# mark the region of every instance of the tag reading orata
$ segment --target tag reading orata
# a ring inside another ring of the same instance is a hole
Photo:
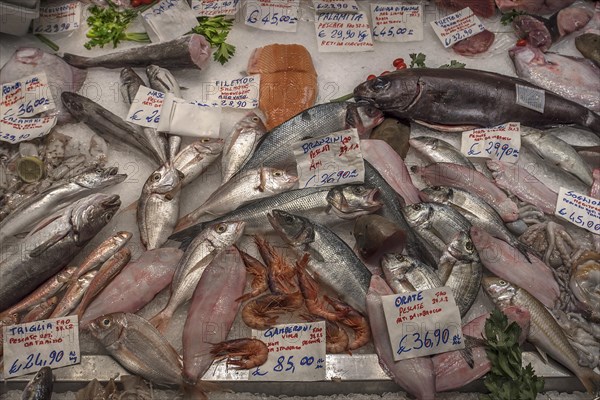
[[[260,87],[260,75],[253,75],[249,76],[230,80],[217,81],[216,84],[219,90],[218,99],[221,107],[248,109],[253,109],[258,107]]]
[[[50,319],[24,324],[5,326],[3,328],[4,378],[15,377],[39,371],[43,367],[48,366],[52,368],[57,368],[80,363],[79,332],[77,315]]]
[[[445,48],[450,47],[456,43],[483,31],[485,28],[478,18],[468,6],[466,8],[435,21],[431,22],[431,26]]]
[[[344,13],[356,13],[360,11],[356,1],[352,0],[313,0],[313,5],[316,13],[327,13],[331,12]]]
[[[166,132],[183,136],[198,137],[207,137],[218,138],[219,136],[221,117],[221,107],[216,103],[204,103],[195,101],[191,102],[177,97],[167,92],[161,112],[161,118],[157,129],[162,132]]]
[[[298,16],[299,0],[292,0],[288,1],[280,0],[248,0],[246,8],[245,24],[252,27],[263,30],[279,31],[284,32],[297,32]]]
[[[205,16],[235,15],[237,12],[239,4],[239,0],[192,0],[191,5],[193,12],[196,17]]]
[[[147,10],[141,13],[142,21],[150,39],[153,42],[163,42],[173,40],[191,31],[198,23],[191,9],[186,0],[162,0]]]
[[[48,82],[45,72],[41,72],[36,74],[25,77],[13,82],[2,84],[2,96],[0,104],[0,118],[9,117],[24,118],[55,109],[55,104]]]
[[[509,163],[517,163],[521,144],[520,122],[511,122],[510,123],[502,124],[492,128],[483,128],[462,132],[461,149],[461,153],[468,157],[493,159]]]
[[[371,14],[373,29],[373,36],[374,40],[384,42],[404,42],[419,41],[423,40],[423,30],[422,9],[421,5],[417,5],[371,4]]]
[[[56,6],[40,7],[39,12],[39,18],[34,20],[33,29],[33,33],[38,34],[44,34],[48,35],[53,34],[76,30],[80,27],[82,10],[82,4],[78,1]]]
[[[360,141],[356,129],[352,128],[296,143],[293,148],[296,161],[300,188],[330,186],[346,184],[354,182],[364,182],[364,163],[360,147]]]
[[[534,88],[518,84],[516,84],[516,103],[520,105],[538,112],[543,113],[545,105],[545,91],[541,89]]]
[[[460,313],[456,304],[450,287],[440,287],[427,290],[386,296],[381,296],[393,353],[395,361],[440,353],[464,348],[464,340],[462,334]]]
[[[319,14],[315,22],[316,35],[319,52],[361,52],[373,50],[373,44],[371,30],[365,12],[359,12],[355,14],[339,13],[327,13]]]
[[[146,127],[157,128],[160,120],[161,110],[164,101],[165,93],[140,85],[137,93],[132,103],[128,114],[125,120],[134,124]]]
[[[252,330],[252,336],[264,342],[269,349],[268,359],[265,364],[249,370],[249,380],[280,381],[316,381],[325,380],[326,374],[325,322],[320,320],[315,322],[277,325],[264,331]]]
[[[57,122],[57,116],[45,116],[47,117],[33,118],[25,118],[7,117],[0,119],[0,141],[8,142],[13,144],[34,139],[48,134]]]
[[[555,210],[555,215],[595,234],[600,234],[600,200],[565,188],[560,187],[557,203]]]

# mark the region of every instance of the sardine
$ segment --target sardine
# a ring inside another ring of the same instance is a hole
[[[94,278],[98,274],[98,270],[92,270],[72,282],[65,292],[60,301],[54,309],[49,318],[56,318],[70,315],[71,311],[77,306]]]
[[[165,93],[172,93],[176,97],[181,98],[181,90],[179,84],[170,71],[165,68],[162,68],[156,65],[150,65],[146,67],[146,74],[148,78],[149,82],[151,88]]]
[[[125,180],[127,174],[117,174],[118,168],[114,167],[108,168],[98,168],[94,171],[82,174],[69,179],[65,182],[51,187],[45,191],[24,201],[5,218],[0,223],[0,241],[14,235],[26,232],[41,220],[49,215],[62,209],[75,201],[102,189],[115,185]]]
[[[515,101],[517,84],[539,90],[543,89],[524,80],[486,71],[467,69],[450,69],[415,68],[396,71],[362,83],[354,89],[354,95],[357,101],[366,101],[388,114],[398,118],[405,118],[440,128],[466,130],[465,127],[490,127],[513,121],[528,126],[539,128],[547,128],[559,125],[577,125],[600,135],[600,116],[583,106],[559,96],[550,91],[545,91],[545,106],[543,114],[519,105]]]
[[[152,173],[146,181],[143,187],[137,207],[136,218],[142,244],[149,250],[161,247],[172,233],[179,216],[181,184],[184,177],[182,173],[175,168],[171,162],[168,162]]]
[[[501,309],[510,306],[516,306],[527,309],[531,316],[531,324],[527,340],[554,359],[566,367],[578,377],[589,393],[596,393],[600,388],[600,376],[591,369],[579,366],[578,361],[578,355],[571,345],[567,337],[552,315],[541,302],[524,289],[516,285],[495,277],[484,277],[483,282],[483,288],[497,306]]]
[[[225,183],[236,173],[240,170],[247,161],[251,158],[254,151],[268,130],[255,112],[250,112],[244,118],[237,122],[232,131],[225,139],[221,164],[221,182]]]
[[[159,385],[180,385],[181,379],[182,361],[178,354],[169,343],[147,320],[134,314],[126,313],[115,313],[102,316],[90,323],[90,332],[122,366],[131,372]]]
[[[109,68],[140,67],[144,68],[151,64],[166,68],[196,68],[201,69],[209,59],[211,54],[210,45],[202,35],[192,33],[170,41],[153,44],[147,44],[95,57],[86,57],[65,53],[62,59],[71,65],[80,68],[89,68],[98,67]]]
[[[123,269],[89,305],[80,319],[80,325],[85,326],[92,320],[106,314],[118,312],[125,312],[134,313],[138,311],[151,301],[158,293],[170,284],[177,265],[183,253],[181,250],[173,248],[161,248],[144,252],[137,260],[129,263]]]
[[[51,400],[53,389],[53,375],[51,367],[46,366],[41,368],[26,386],[21,396],[21,400]]]
[[[443,286],[444,284],[434,269],[415,258],[403,255],[399,253],[387,253],[381,259],[381,267],[383,271],[386,283],[396,293],[400,293],[425,290]]]
[[[0,309],[6,309],[25,297],[42,283],[62,269],[83,247],[90,240],[107,224],[120,206],[120,200],[118,195],[93,194],[83,199],[76,201],[72,205],[49,217],[44,225],[40,225],[25,238],[22,243],[21,251],[16,254],[11,254],[7,259],[0,263],[0,282],[2,282],[2,290],[0,294]]]
[[[215,216],[222,216],[244,205],[266,197],[270,197],[288,190],[292,188],[298,182],[298,177],[281,169],[266,167],[261,167],[256,169],[249,169],[241,172],[234,177],[217,188],[202,205],[186,215],[179,220],[175,229],[177,231],[187,228],[198,221],[203,215],[208,214]]]
[[[223,139],[205,138],[200,138],[183,148],[173,159],[173,164],[176,169],[183,173],[184,177],[182,181],[182,187],[184,187],[206,171],[211,164],[218,158],[222,151],[224,144]]]
[[[210,225],[197,236],[193,240],[178,263],[170,288],[170,298],[165,308],[151,319],[152,324],[158,327],[159,331],[164,331],[171,317],[177,308],[190,299],[207,266],[224,250],[235,243],[243,233],[245,223],[239,221],[218,223]]]
[[[315,223],[304,217],[292,214],[279,210],[273,210],[269,215],[269,221],[277,233],[288,243],[295,247],[298,253],[302,253],[306,247],[311,255],[306,269],[314,274],[321,283],[330,288],[345,302],[358,311],[364,314],[366,310],[366,294],[371,276],[371,272],[367,268],[342,239],[326,227]]]

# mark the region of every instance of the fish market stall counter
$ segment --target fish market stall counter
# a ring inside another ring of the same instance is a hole
[[[566,2],[555,10],[523,10],[547,16],[571,4],[552,29],[548,20],[540,26],[520,15],[508,26],[494,3],[475,8],[482,26],[467,9],[466,16],[427,2],[357,2],[302,2],[269,9],[241,0],[231,25],[216,18],[202,28],[186,4],[162,17],[133,18],[128,32],[144,32],[163,44],[142,45],[124,38],[114,50],[111,43],[86,49],[87,16],[97,17],[87,4],[73,5],[81,15],[78,30],[64,24],[57,34],[32,26],[61,47],[58,53],[78,69],[69,68],[32,34],[19,37],[2,34],[0,60],[3,86],[2,201],[0,279],[3,326],[40,319],[79,317],[77,364],[53,369],[55,392],[80,390],[95,378],[104,385],[133,372],[167,388],[201,398],[205,382],[238,392],[296,395],[373,394],[406,390],[419,398],[433,398],[434,391],[485,392],[502,378],[482,379],[490,367],[482,341],[486,316],[497,306],[520,328],[510,343],[541,379],[544,391],[570,392],[598,388],[600,345],[598,306],[599,238],[593,231],[595,214],[580,223],[553,216],[560,197],[593,202],[600,189],[599,73],[580,33],[595,34],[600,30],[600,12],[588,1]],[[451,290],[457,319],[470,323],[455,332],[465,341],[463,350],[394,362],[380,296],[441,288]],[[322,354],[291,342],[278,366],[292,371],[284,378],[264,377],[266,368],[278,372],[277,360],[265,359],[281,349],[261,332],[277,323],[310,328],[315,342],[325,326],[328,340]],[[52,89],[53,98],[27,102],[6,97],[18,86],[34,92],[36,85]],[[41,115],[35,135],[53,123],[49,136],[31,141],[12,129]],[[25,387],[33,374],[5,378],[2,392]],[[327,3],[353,13],[315,13]],[[235,46],[235,53],[212,36],[231,28],[225,42]],[[452,19],[470,22],[470,28],[452,33]],[[558,73],[543,69],[543,59],[566,67]],[[240,360],[226,357],[239,350],[251,350]],[[583,54],[592,59],[572,64],[569,57]],[[136,312],[101,318],[111,310]],[[27,264],[33,275],[9,267]],[[43,283],[36,300],[25,297]],[[447,30],[438,39],[431,24]],[[365,163],[351,156],[360,147]],[[351,93],[359,103],[338,100]],[[472,158],[477,150],[488,153],[487,158]],[[402,377],[407,369],[416,372],[412,379]],[[545,361],[533,345],[551,356]],[[577,77],[580,91],[568,86]],[[203,2],[192,1],[196,13]],[[22,107],[9,116],[8,107]],[[118,50],[128,54],[110,58]]]

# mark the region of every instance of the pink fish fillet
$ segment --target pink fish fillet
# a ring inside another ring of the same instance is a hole
[[[495,184],[513,194],[521,200],[534,205],[547,214],[554,214],[554,210],[556,205],[558,195],[551,190],[525,169],[516,164],[509,164],[498,161],[488,161],[487,166],[492,172]]]
[[[209,368],[213,361],[210,351],[213,345],[226,339],[240,306],[240,302],[236,301],[243,293],[246,282],[246,270],[237,250],[231,252],[227,250],[219,255],[205,270],[195,290],[191,300],[183,332],[183,373],[184,381],[193,386],[198,382]]]
[[[118,312],[134,313],[138,311],[151,301],[158,293],[170,284],[179,260],[183,254],[181,250],[174,248],[160,248],[144,252],[136,261],[129,263],[91,303],[87,308],[81,319],[81,325],[86,326],[94,319],[103,315]]]
[[[473,368],[469,367],[460,351],[452,351],[436,355],[432,357],[435,374],[436,391],[440,392],[454,390],[458,389],[479,378],[486,374],[491,368],[491,364],[486,354],[484,347],[476,346],[472,348],[474,364]],[[521,328],[521,334],[519,338],[519,343],[523,343],[529,330],[530,320],[530,316],[529,311],[515,306],[510,306],[503,310],[510,322],[516,322]],[[472,320],[462,327],[463,336],[469,336],[478,339],[482,339],[485,333],[484,329],[486,320],[491,313],[487,313]]]
[[[374,275],[371,279],[370,286],[367,295],[367,310],[376,352],[379,358],[379,362],[384,371],[400,386],[419,400],[435,400],[435,387],[433,365],[430,357],[420,357],[398,361],[394,361],[384,313],[382,305],[381,296],[394,294],[385,281],[380,276]]]
[[[560,294],[559,286],[555,279],[552,271],[543,261],[531,254],[529,255],[531,263],[515,248],[503,241],[492,236],[480,228],[473,226],[471,230],[471,238],[485,267],[496,276],[524,288],[546,306],[552,309]]]
[[[419,197],[417,188],[414,186],[407,168],[403,160],[400,156],[389,144],[382,140],[370,139],[365,139],[361,141],[361,149],[363,156],[382,176],[386,181],[397,193],[403,197],[407,205],[413,204],[421,202]]]
[[[438,163],[423,167],[414,167],[413,171],[424,179],[427,184],[434,186],[448,186],[457,187],[475,194],[483,199],[499,213],[504,222],[512,222],[518,220],[518,209],[516,203],[509,199],[506,194],[484,175],[477,171],[457,164],[447,163]]]

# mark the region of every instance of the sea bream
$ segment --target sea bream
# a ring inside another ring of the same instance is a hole
[[[181,149],[172,160],[175,168],[183,173],[184,177],[182,181],[182,187],[184,187],[206,171],[211,164],[220,156],[223,149],[224,143],[223,139],[202,137]]]
[[[539,90],[543,89],[524,80],[486,71],[467,69],[447,69],[413,68],[396,71],[362,83],[354,89],[354,96],[358,102],[366,101],[386,113],[397,118],[410,119],[425,125],[447,130],[466,130],[473,127],[490,127],[509,122],[519,122],[524,125],[539,128],[548,128],[559,125],[574,125],[586,128],[600,136],[600,116],[594,112],[579,104],[561,97],[549,91],[545,91],[545,105],[544,112],[540,113],[516,103],[516,84]]]

